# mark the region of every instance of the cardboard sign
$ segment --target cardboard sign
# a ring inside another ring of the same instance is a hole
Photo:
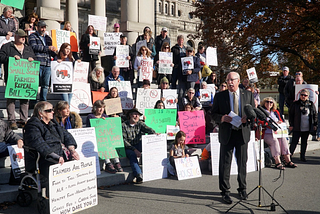
[[[206,50],[206,63],[207,65],[218,66],[217,53],[217,48],[209,47]]]
[[[73,78],[73,82],[76,83],[88,83],[88,78],[89,62],[80,61],[82,62],[75,61],[74,65]]]
[[[254,83],[258,82],[258,79],[256,71],[254,67],[251,68],[246,70],[247,72],[247,73],[250,83]]]
[[[73,74],[73,67],[72,62],[67,61],[63,61],[59,63],[56,61],[51,61],[51,88],[53,93],[70,93],[72,92]]]
[[[163,97],[165,98],[164,105],[165,103],[165,108],[168,109],[175,109],[177,108],[177,104],[176,102],[178,97],[177,90],[178,89],[164,89],[163,91],[162,89]]]
[[[70,32],[70,39],[71,51],[74,52],[79,52],[78,43],[76,33],[72,32]]]
[[[177,126],[167,125],[167,133],[166,131],[167,135],[167,140],[175,140],[175,137],[176,135],[180,130],[179,126]]]
[[[52,40],[52,46],[54,46],[58,49],[56,50],[60,50],[61,45],[64,43],[69,43],[70,45],[70,31],[62,30],[56,29],[58,30],[51,30]]]
[[[96,137],[97,138],[98,154],[101,159],[103,159],[110,158],[108,159],[119,157],[126,157],[125,149],[124,147],[122,131],[121,118],[119,117],[109,117],[104,119],[100,118],[94,119],[90,119],[90,123],[91,127],[95,127]]]
[[[129,60],[127,58],[129,55],[129,46],[127,45],[119,45],[117,46],[116,47],[116,55],[117,57],[116,62],[116,66],[118,66],[120,68],[125,68],[129,67]]]
[[[183,180],[195,178],[199,177],[203,177],[202,176],[199,164],[198,157],[196,156],[190,156],[192,157],[180,158],[175,158],[175,163],[178,180]]]
[[[202,144],[206,143],[205,134],[205,120],[204,113],[201,109],[201,111],[192,111],[194,112],[188,111],[184,111],[178,112],[178,114],[180,125],[180,129],[186,133],[186,144]]]
[[[190,70],[194,69],[194,65],[193,58],[192,56],[190,57],[182,57],[181,60],[183,75],[187,75],[186,71],[189,70]]]
[[[21,174],[25,172],[25,166],[24,153],[24,149],[22,148],[18,148],[18,146],[16,145],[10,145],[12,146],[8,146],[8,150],[11,162],[11,166],[13,174],[16,179],[19,179]]]
[[[96,37],[90,36],[90,40],[89,53],[90,54],[98,55],[100,50],[100,37]]]
[[[100,30],[104,32],[106,31],[107,19],[107,17],[101,16],[92,15],[88,15],[88,26],[91,25],[93,26],[95,30]]]
[[[310,94],[309,96],[309,100],[312,101],[317,112],[318,112],[318,94],[316,94],[316,91],[318,91],[318,85],[310,84],[298,84],[300,85],[295,85],[295,100],[299,100],[300,96],[300,93],[302,89],[306,89],[309,90]]]
[[[150,89],[138,88],[137,92],[136,107],[142,114],[144,114],[144,110],[150,108],[148,109],[153,109],[157,101],[160,100],[160,96],[161,90],[159,89]]]
[[[142,160],[143,170],[143,178],[144,182],[148,181],[155,180],[168,177],[167,176],[167,149],[166,136],[165,134],[162,134],[158,135],[143,135],[142,138],[142,148],[143,156]]]
[[[107,115],[113,115],[118,113],[122,113],[121,98],[119,97],[117,98],[106,99],[104,100],[105,106],[105,111]]]
[[[123,109],[132,109],[133,107],[133,101],[132,90],[130,81],[119,81],[121,82],[115,81],[110,81],[108,82],[109,90],[111,89],[109,88],[116,87],[118,90],[119,96],[121,99],[122,110]]]
[[[93,157],[95,158],[96,166],[96,174],[99,175],[101,174],[100,169],[100,165],[99,161],[97,143],[96,139],[95,128],[93,127],[87,127],[89,128],[73,129],[69,129],[67,130],[74,138],[77,144],[77,146],[76,150],[79,155],[81,160],[85,158]]]
[[[167,127],[167,125],[176,125],[176,120],[177,110],[175,109],[145,109],[145,115],[146,117],[145,124],[155,130],[156,133],[166,133]]]
[[[17,9],[22,10],[24,5],[25,0],[13,0],[15,1],[11,0],[1,0],[1,2],[2,4],[17,8]]]
[[[78,161],[74,161],[66,162],[63,165],[59,164],[51,165],[49,169],[49,199],[50,214],[73,213],[86,209],[90,208],[98,204],[97,183],[96,166],[95,157],[91,157],[87,158],[84,158]]]
[[[139,80],[141,83],[144,79],[148,79],[151,83],[152,82],[153,68],[153,60],[149,59],[142,59],[141,62],[141,67],[139,71]]]
[[[13,57],[9,57],[8,68],[8,78],[5,93],[5,98],[24,99],[28,99],[35,100],[37,95],[39,83],[39,77],[40,61],[35,61],[29,62],[28,60],[24,59],[17,60]]]
[[[147,47],[147,43],[146,40],[141,40],[143,41],[140,41],[135,44],[136,46],[136,55],[137,55],[141,47],[143,46]]]
[[[95,91],[91,91],[92,95],[92,103],[93,103],[98,100],[104,100],[105,98],[109,93],[110,92],[103,92]]]
[[[103,46],[104,54],[107,55],[113,55],[115,49],[119,44],[120,46],[120,35],[123,33],[113,33],[105,32],[104,35],[104,48]]]
[[[91,113],[92,107],[91,97],[90,84],[88,83],[74,83],[73,86],[73,94],[70,105],[70,111],[74,111],[78,113]]]
[[[172,74],[172,68],[174,68],[170,65],[173,63],[172,52],[159,52],[159,64],[158,73],[161,74]]]
[[[0,49],[2,46],[3,45],[12,41],[14,41],[14,37],[10,37],[9,41],[8,39],[7,41],[6,36],[0,36]]]

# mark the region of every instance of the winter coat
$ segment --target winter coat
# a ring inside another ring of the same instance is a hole
[[[278,82],[278,86],[279,84],[278,91],[280,94],[284,94],[284,89],[286,85],[290,80],[294,80],[294,77],[290,75],[289,75],[285,77],[284,78],[283,73],[280,77],[279,75]]]
[[[3,15],[1,15],[0,18],[0,36],[5,36],[9,33],[7,32],[12,32],[12,33],[14,37],[15,33],[18,29],[16,29],[15,22],[12,18],[9,18],[8,23],[7,25],[6,23]]]
[[[92,71],[89,76],[89,80],[91,91],[96,91],[100,89],[101,87],[105,87],[105,76],[103,72],[101,74],[100,78],[98,79],[96,75],[96,72],[94,71]]]
[[[178,80],[185,81],[186,83],[186,76],[184,75],[182,75],[182,67],[181,63],[180,48],[178,44],[177,44],[171,48],[171,52],[173,52],[173,64],[174,64],[172,76],[176,76]]]
[[[79,44],[83,54],[83,58],[82,60],[86,62],[97,61],[98,61],[98,54],[89,54],[89,48],[88,44],[90,44],[90,35],[88,34],[83,34],[81,38],[81,40]],[[98,36],[94,34],[91,36],[96,37]]]
[[[77,128],[82,128],[82,119],[78,113],[74,112],[70,112],[70,120],[72,129]],[[56,115],[55,116],[55,120],[61,125],[62,118]],[[64,127],[64,125],[61,126]]]

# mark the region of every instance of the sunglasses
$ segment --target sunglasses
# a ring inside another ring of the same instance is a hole
[[[187,92],[190,94],[196,94],[193,92]]]
[[[170,47],[165,47],[166,49],[170,49]]]
[[[54,109],[48,109],[44,110],[44,112],[50,113],[54,111]]]
[[[309,95],[305,94],[300,94],[300,96],[307,97]]]
[[[300,74],[302,73],[298,72],[294,75],[302,75]]]
[[[273,101],[266,101],[266,103],[272,103],[273,105]]]

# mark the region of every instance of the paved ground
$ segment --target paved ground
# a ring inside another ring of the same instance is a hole
[[[211,176],[208,172],[200,178],[182,181],[174,179],[165,179],[148,182],[138,185],[130,184],[111,187],[98,190],[99,196],[99,204],[92,208],[83,211],[78,213],[84,214],[101,213],[189,213],[223,213],[228,210],[231,206],[223,203],[219,193],[217,176]],[[279,176],[279,170],[271,168],[266,168],[262,170],[262,185],[271,195],[278,186],[282,185],[274,194],[275,199],[291,214],[320,213],[320,184],[319,180],[320,170],[320,150],[307,152],[308,162],[304,163],[300,162],[296,156],[292,159],[299,167],[295,169],[286,169],[277,182],[272,181]],[[249,197],[249,200],[241,205],[237,205],[230,213],[284,213],[280,207],[276,206],[276,212],[271,212],[269,208],[258,208],[258,196],[259,190],[255,190]],[[32,214],[36,213],[36,207],[33,203],[30,207],[22,208],[17,205],[9,206],[7,210],[0,210],[0,213],[17,213]],[[254,189],[258,184],[258,172],[252,172],[247,175],[248,191]],[[236,176],[231,176],[232,193],[231,196],[235,202],[238,200],[236,192],[237,185]],[[271,205],[271,198],[262,190],[261,199],[261,205]]]

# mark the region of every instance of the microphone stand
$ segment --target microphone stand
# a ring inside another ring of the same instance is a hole
[[[262,172],[261,168],[262,156],[261,151],[263,147],[262,146],[262,126],[261,124],[258,126],[259,130],[259,135],[260,139],[259,140],[260,145],[259,152],[259,161],[258,159],[259,165],[258,169],[259,173],[259,182],[258,186],[257,186],[247,194],[248,196],[256,190],[258,189],[259,190],[258,197],[258,203],[257,207],[271,207],[271,211],[275,211],[275,206],[280,206],[284,212],[288,214],[288,213],[274,197],[263,187],[261,183],[262,179]],[[272,201],[271,205],[263,206],[261,204],[261,192],[262,190],[267,193],[272,200]],[[238,202],[228,209],[225,213],[227,213],[237,205],[242,202],[242,200],[241,198]],[[277,203],[275,205],[273,202],[273,201]]]

